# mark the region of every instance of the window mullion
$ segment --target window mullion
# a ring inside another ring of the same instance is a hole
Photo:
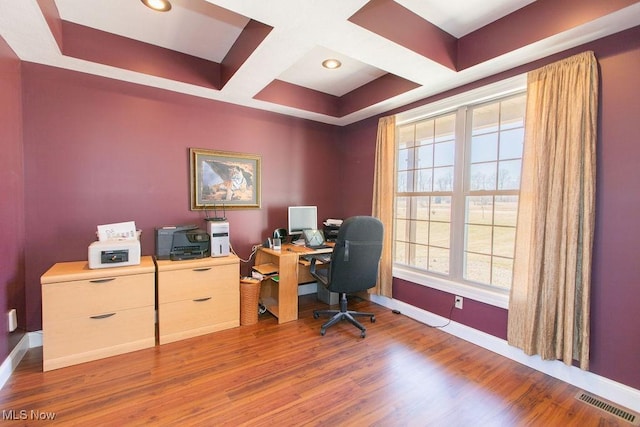
[[[466,154],[467,139],[468,129],[470,125],[466,123],[467,107],[462,107],[457,110],[455,136],[455,155],[454,178],[454,185],[452,198],[451,237],[451,251],[450,270],[452,279],[459,281],[462,277],[463,253],[464,241],[464,224],[465,210],[464,189],[466,186],[464,182],[466,166],[465,162]]]

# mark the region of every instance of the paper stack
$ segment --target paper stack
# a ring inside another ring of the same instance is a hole
[[[133,221],[129,221],[127,222],[115,223],[111,224],[99,225],[97,227],[97,232],[98,240],[102,242],[112,240],[139,240],[139,234],[136,229],[135,222]]]

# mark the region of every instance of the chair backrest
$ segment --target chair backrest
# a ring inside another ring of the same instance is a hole
[[[383,225],[377,218],[369,216],[356,216],[346,219],[340,228],[331,257],[328,290],[334,292],[356,292],[363,291],[376,285],[379,262],[382,250],[383,230]]]

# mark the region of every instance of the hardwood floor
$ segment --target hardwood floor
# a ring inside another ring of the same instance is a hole
[[[77,425],[237,425],[418,426],[629,426],[626,422],[575,399],[576,388],[469,343],[369,302],[357,299],[349,301],[350,308],[376,313],[377,322],[367,324],[367,337],[361,340],[358,330],[346,322],[333,326],[323,338],[318,330],[325,319],[313,320],[312,308],[327,307],[310,296],[300,298],[300,320],[281,325],[269,314],[261,315],[259,323],[106,359],[42,373],[42,348],[31,349],[0,392],[0,406],[4,420],[25,418],[10,425],[43,425],[36,417],[55,416],[55,423]]]

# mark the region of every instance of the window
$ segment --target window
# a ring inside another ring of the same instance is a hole
[[[458,105],[446,111],[416,119],[397,120],[397,179],[395,199],[394,269],[403,268],[423,276],[469,286],[492,290],[506,295],[511,285],[514,262],[515,235],[524,137],[524,117],[526,97],[521,88],[501,97]]]
[[[428,271],[449,275],[450,267],[451,233],[451,210],[453,194],[455,156],[455,132],[456,114],[448,114],[439,117],[399,127],[396,199],[395,240],[394,258],[395,262],[426,269]]]

